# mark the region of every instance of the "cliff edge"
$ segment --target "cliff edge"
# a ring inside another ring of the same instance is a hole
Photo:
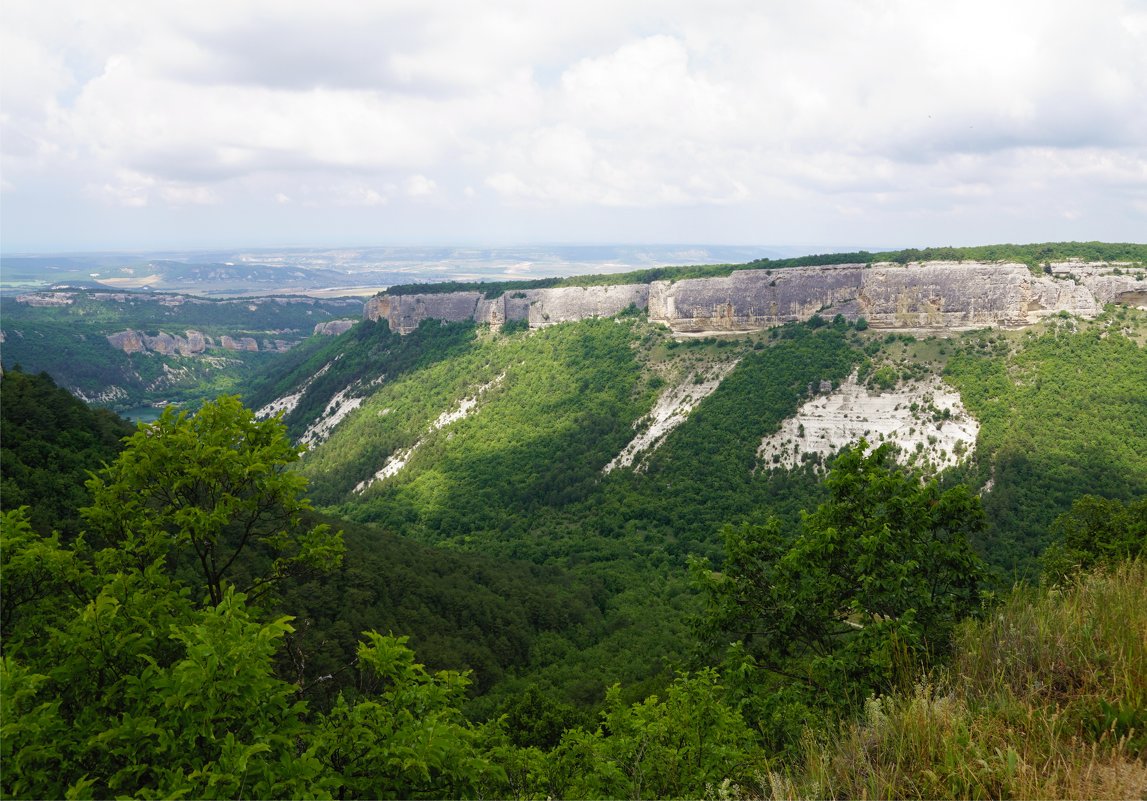
[[[370,320],[386,319],[393,331],[406,335],[426,319],[501,324],[510,321],[526,321],[532,329],[556,323],[617,314],[632,305],[647,312],[650,319],[683,334],[754,331],[789,322],[805,321],[817,313],[830,319],[839,313],[851,321],[863,316],[872,327],[895,329],[969,329],[987,327],[1023,327],[1060,312],[1092,318],[1109,302],[1147,308],[1147,270],[1108,263],[1067,262],[1051,264],[1038,274],[1020,263],[932,262],[901,264],[891,262],[738,270],[727,276],[607,286],[545,288],[506,292],[492,300],[479,291],[375,296],[365,304],[364,316]]]

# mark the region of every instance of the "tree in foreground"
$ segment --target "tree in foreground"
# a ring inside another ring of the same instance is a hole
[[[400,639],[369,633],[358,651],[359,688],[352,698],[339,697],[329,712],[310,710],[300,688],[275,674],[275,656],[293,627],[287,615],[268,619],[241,589],[260,594],[297,571],[330,568],[341,558],[341,536],[300,524],[307,509],[303,479],[285,470],[298,456],[277,421],[260,422],[234,398],[220,398],[193,416],[169,411],[155,424],[139,428],[119,458],[91,482],[95,502],[84,513],[101,548],[96,551],[82,538],[68,545],[33,530],[25,508],[0,515],[0,564],[4,585],[0,681],[0,797],[296,797],[438,797],[479,795],[482,786],[500,787],[502,772],[480,754],[478,732],[457,711],[468,680],[455,672],[427,673]]]
[[[83,511],[91,538],[114,549],[109,553],[134,560],[137,567],[163,556],[177,576],[197,576],[211,606],[222,602],[228,584],[253,599],[264,595],[285,578],[333,569],[343,557],[342,535],[332,534],[326,525],[306,526],[303,516],[312,508],[303,494],[307,479],[287,469],[298,460],[301,450],[291,444],[279,419],[261,421],[235,397],[226,396],[204,404],[194,416],[168,407],[157,421],[138,429],[115,462],[88,481],[94,504]]]
[[[787,538],[778,522],[725,529],[725,563],[721,572],[711,572],[699,563],[694,568],[707,596],[707,610],[702,627],[712,642],[739,639],[742,662],[757,665],[809,689],[807,696],[838,703],[889,687],[899,669],[931,658],[947,649],[955,624],[978,606],[982,566],[968,542],[985,525],[980,500],[961,484],[943,492],[935,481],[925,483],[897,467],[887,444],[870,451],[863,441],[837,458],[825,482],[829,498],[813,513],[804,515],[797,535]]]

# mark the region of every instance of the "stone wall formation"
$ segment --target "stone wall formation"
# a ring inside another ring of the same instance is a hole
[[[393,331],[406,335],[426,319],[501,324],[508,321],[526,321],[532,328],[589,318],[615,315],[632,305],[647,312],[650,319],[684,335],[755,331],[790,322],[805,321],[817,314],[829,320],[839,314],[851,321],[863,316],[872,328],[965,330],[988,327],[1019,328],[1060,312],[1093,318],[1108,302],[1147,308],[1147,271],[1119,264],[1068,262],[1053,264],[1039,274],[1019,263],[935,262],[901,264],[883,263],[737,270],[727,276],[623,285],[513,290],[491,299],[479,291],[375,296],[364,305],[365,319],[386,319]]]
[[[194,330],[185,331],[186,336],[173,335],[162,331],[153,336],[131,329],[107,335],[106,340],[115,348],[129,354],[150,352],[165,355],[193,356],[205,353],[209,349],[217,347],[226,350],[256,352],[261,351],[286,352],[294,343],[279,339],[264,339],[261,346],[254,337],[233,337],[222,334],[217,345],[214,338]]]

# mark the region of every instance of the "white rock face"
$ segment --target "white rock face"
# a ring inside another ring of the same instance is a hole
[[[630,467],[641,453],[656,449],[670,432],[686,420],[693,408],[714,391],[739,362],[739,359],[723,364],[717,364],[702,371],[703,379],[697,383],[693,373],[678,384],[665,390],[658,399],[652,411],[634,425],[639,432],[612,461],[602,469],[605,474],[617,468]]]
[[[471,415],[477,411],[480,397],[491,389],[501,384],[505,377],[504,372],[488,383],[477,387],[473,394],[462,399],[455,407],[440,414],[427,430],[427,436]],[[361,493],[376,481],[380,481],[397,475],[406,465],[415,452],[424,444],[426,438],[424,435],[408,448],[398,450],[391,454],[381,469],[371,476],[358,483],[354,488],[354,492]],[[390,413],[391,409],[383,409],[379,415]]]
[[[864,437],[873,447],[888,441],[899,446],[901,461],[910,461],[916,453],[915,464],[933,470],[954,466],[972,453],[980,425],[964,408],[958,394],[937,378],[904,384],[893,390],[877,394],[857,382],[855,372],[838,390],[806,401],[795,416],[785,421],[778,432],[764,439],[758,450],[759,465],[766,470],[776,467],[792,468],[802,464],[802,454],[830,455]]]
[[[1049,265],[1050,274],[1034,274],[1023,263],[953,262],[842,264],[808,267],[740,269],[728,276],[597,287],[570,287],[514,291],[489,300],[477,291],[401,296],[379,295],[366,303],[364,313],[368,319],[387,318],[392,331],[408,334],[426,317],[450,321],[470,320],[498,324],[511,320],[528,320],[531,329],[559,322],[618,314],[630,304],[648,311],[649,320],[663,323],[679,334],[705,334],[760,330],[787,322],[804,321],[817,313],[829,320],[838,313],[851,320],[864,316],[873,328],[962,330],[990,326],[1020,328],[1062,311],[1093,318],[1109,301],[1147,308],[1147,282],[1142,268],[1125,265],[1073,262]]]
[[[302,396],[313,382],[313,381],[327,372],[331,368],[331,363],[327,363],[302,385],[297,392],[283,396],[270,402],[256,411],[255,416],[259,419],[267,419],[278,413],[286,414],[294,410]]]
[[[300,442],[309,448],[327,439],[334,428],[352,411],[360,406],[364,399],[360,397],[350,398],[346,396],[357,384],[351,384],[340,391],[329,401],[322,415],[312,422],[300,439]]]

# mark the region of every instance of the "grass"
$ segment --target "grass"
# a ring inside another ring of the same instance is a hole
[[[1021,586],[988,618],[966,624],[959,634],[954,658],[948,667],[891,696],[868,699],[862,720],[845,724],[829,735],[805,737],[803,765],[763,776],[761,794],[775,798],[1147,798],[1147,564],[1138,560],[1084,576],[1068,587],[1039,589]]]

